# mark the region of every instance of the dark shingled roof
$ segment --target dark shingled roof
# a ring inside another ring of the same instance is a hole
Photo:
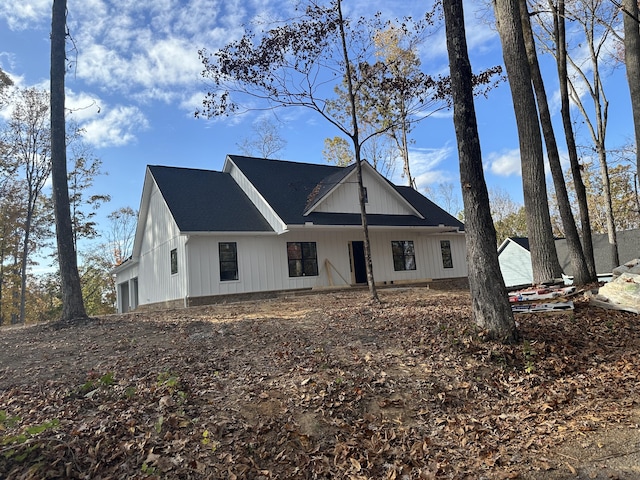
[[[319,184],[325,179],[334,175],[340,175],[345,171],[343,167],[316,164],[312,164],[229,155],[229,158],[233,161],[286,224],[303,224],[311,219],[302,216],[309,201],[310,197],[318,194]]]
[[[232,232],[252,231],[265,232],[273,231],[268,223],[229,174],[206,170],[160,166],[148,166],[150,171],[180,230],[184,232],[209,232],[213,231]]]
[[[313,212],[304,217],[304,212],[352,171],[353,166],[345,167],[263,159],[233,155],[228,156],[234,162],[285,223],[292,225],[312,222],[317,225],[361,225],[360,214]],[[464,230],[464,224],[443,210],[418,192],[408,187],[399,187],[388,183],[418,211],[423,215],[424,219],[411,215],[387,215],[367,214],[368,224],[372,226],[437,226],[442,225],[454,227]]]
[[[510,239],[528,251],[530,251],[530,246],[528,237],[510,237]]]

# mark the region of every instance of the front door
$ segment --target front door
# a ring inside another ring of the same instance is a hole
[[[351,262],[352,280],[356,284],[366,284],[367,282],[366,264],[364,250],[364,241],[352,241],[350,244]]]

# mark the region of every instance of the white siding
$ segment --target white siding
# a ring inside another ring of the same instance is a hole
[[[331,263],[330,274],[334,286],[352,283],[348,244],[352,241],[361,241],[362,235],[358,228],[348,231],[320,231],[312,228],[292,231],[282,235],[254,236],[192,236],[186,245],[189,258],[189,297],[330,286],[325,259]],[[377,283],[460,277],[467,276],[464,235],[432,235],[406,230],[402,231],[384,231],[370,232],[375,279]],[[316,242],[319,276],[289,278],[286,244],[291,241]],[[218,242],[237,242],[239,281],[220,281],[219,272]],[[393,240],[414,240],[416,260],[416,270],[394,272],[391,244]],[[440,240],[450,240],[454,268],[443,268],[440,246]]]
[[[367,190],[368,202],[366,206],[367,213],[380,214],[411,215],[415,213],[398,193],[367,168],[363,168],[363,185]],[[315,207],[313,211],[336,213],[360,213],[357,179],[355,172],[350,176]]]
[[[500,253],[498,258],[500,267],[506,287],[510,287],[522,285],[530,285],[533,281],[533,276],[530,252],[525,249],[513,241],[509,240],[507,244]]]
[[[391,282],[430,279],[454,278],[467,276],[465,236],[461,234],[436,234],[432,235],[410,230],[398,230],[394,231],[378,232],[370,236],[372,247],[372,257],[374,265],[374,275],[376,282]],[[416,270],[394,271],[393,258],[391,248],[391,241],[408,241],[413,241],[415,250]],[[440,240],[450,240],[453,268],[444,268],[442,258]]]
[[[131,263],[129,266],[123,265],[121,270],[118,271],[116,275],[116,283],[118,291],[117,296],[117,312],[120,313],[133,309],[137,304],[137,292],[136,287],[138,283],[133,281],[138,277],[139,271],[139,265],[136,263]],[[122,295],[125,290],[127,292],[126,297]]]
[[[147,215],[145,219],[144,234],[141,243],[139,262],[139,301],[141,305],[183,298],[186,296],[186,261],[184,244],[186,239],[180,236],[178,229],[158,189],[154,186],[152,191]],[[178,273],[172,276],[170,268],[170,251],[177,248],[178,258]]]

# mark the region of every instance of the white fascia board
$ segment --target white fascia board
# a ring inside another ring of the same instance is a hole
[[[139,257],[144,227],[148,213],[150,202],[152,189],[155,184],[155,182],[148,166],[147,165],[143,183],[143,187],[138,214],[136,228],[132,250],[132,256],[135,260]]]
[[[275,232],[269,232],[235,231],[194,231],[184,231],[179,233],[182,236],[192,237],[201,236],[235,236],[233,237],[242,236],[273,236],[278,234]]]
[[[137,260],[130,259],[125,261],[121,264],[114,267],[108,272],[113,275],[127,270],[138,265],[139,261]]]
[[[368,230],[381,231],[387,230],[400,231],[409,230],[421,232],[421,231],[426,234],[460,234],[464,235],[465,231],[460,231],[458,227],[451,227],[415,226],[386,226],[368,225]],[[362,230],[362,225],[332,225],[314,224],[309,222],[303,225],[288,225],[288,231],[299,230],[308,230],[312,229],[317,230],[333,231],[338,230]]]
[[[262,205],[254,205],[267,221],[269,224],[268,217],[262,210],[263,208],[267,211],[272,214],[273,218],[277,219],[278,225],[272,225],[272,227],[276,232],[281,233],[287,228],[286,224],[253,184],[249,180],[238,166],[234,163],[232,159],[227,155],[224,162],[222,172],[230,174],[236,183],[245,193],[251,201],[252,196],[249,193],[253,194],[261,201]],[[247,192],[234,176],[235,175],[239,175],[243,178],[247,185],[250,185],[252,192]]]

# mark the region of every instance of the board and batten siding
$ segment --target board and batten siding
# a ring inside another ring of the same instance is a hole
[[[372,174],[368,168],[363,168],[363,185],[367,191],[367,197],[366,212],[372,214],[411,215],[416,213],[406,203],[398,193],[387,184],[381,181],[379,177]],[[313,210],[317,212],[342,213],[360,213],[359,198],[357,178],[354,172],[328,196],[321,201]]]
[[[420,233],[413,230],[396,230],[370,233],[370,240],[372,248],[373,269],[376,282],[419,281],[417,280],[466,277],[468,275],[466,261],[466,246],[464,234],[434,234]],[[416,270],[394,271],[391,241],[413,241],[415,254]],[[444,268],[441,249],[441,240],[449,240],[453,264],[453,268]]]
[[[349,242],[362,240],[361,231],[356,228],[349,231],[321,231],[301,228],[282,235],[212,235],[190,236],[186,248],[189,261],[188,296],[192,298],[205,296],[335,286],[351,284],[352,280],[349,252]],[[413,231],[375,231],[370,233],[375,278],[377,283],[463,277],[467,276],[465,242],[463,234],[430,235]],[[288,276],[287,242],[316,242],[318,266],[318,276],[292,277]],[[220,281],[218,242],[236,242],[239,280]],[[391,242],[395,240],[413,240],[415,249],[416,270],[394,271]],[[454,268],[443,268],[440,240],[450,240]]]
[[[148,212],[145,219],[144,234],[141,244],[138,271],[140,280],[138,296],[140,305],[179,299],[186,297],[186,274],[185,237],[181,236],[177,226],[160,192],[154,184],[150,197]],[[178,274],[171,274],[170,251],[177,248],[178,264]]]

